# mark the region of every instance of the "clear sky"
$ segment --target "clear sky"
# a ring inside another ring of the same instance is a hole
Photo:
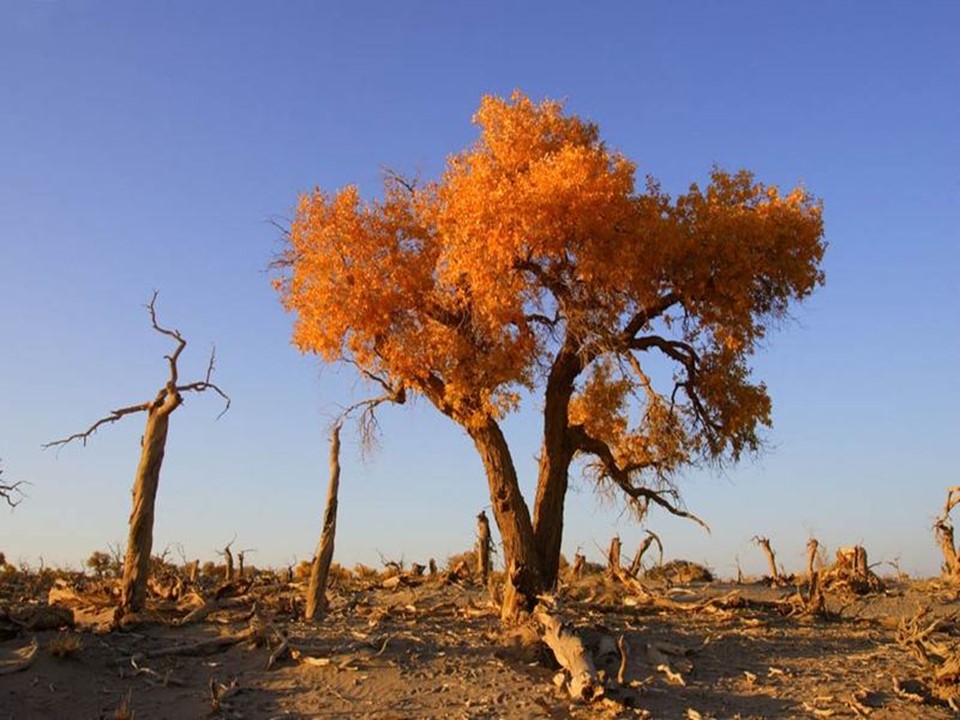
[[[687,506],[713,526],[712,534],[654,511],[648,524],[664,541],[667,556],[706,562],[722,575],[764,569],[751,535],[768,534],[787,570],[799,569],[810,532],[829,548],[864,542],[873,561],[897,559],[907,572],[936,573],[939,559],[930,528],[949,485],[960,482],[960,320],[960,140],[960,5],[953,1],[844,3],[694,2],[241,2],[180,0],[160,3],[4,0],[0,5],[0,447],[6,479],[31,482],[20,508],[0,511],[0,549],[13,561],[79,564],[93,551],[124,539],[144,417],[136,416],[101,431],[87,445],[42,452],[41,444],[82,429],[115,407],[149,400],[165,380],[167,343],[150,330],[144,304],[157,288],[160,320],[185,334],[184,378],[200,377],[213,342],[219,355],[215,379],[234,399],[227,416],[215,396],[191,396],[173,417],[158,499],[155,546],[182,543],[190,557],[208,558],[233,537],[256,564],[277,564],[310,557],[317,539],[327,479],[326,425],[339,406],[363,395],[352,376],[300,355],[289,345],[290,323],[270,286],[266,265],[281,245],[269,218],[288,217],[300,191],[355,182],[367,196],[378,193],[384,167],[430,177],[477,135],[469,120],[483,94],[522,90],[534,98],[566,98],[568,110],[598,123],[605,139],[676,193],[705,178],[712,165],[753,170],[761,180],[787,187],[801,182],[825,202],[827,283],[755,359],[756,374],[767,382],[776,408],[766,456],[717,474],[691,471],[680,480]],[[421,562],[465,549],[473,542],[474,515],[489,502],[480,461],[463,433],[423,402],[382,412],[382,447],[361,461],[355,435],[346,436],[336,559],[376,564],[378,555]],[[568,503],[564,549],[594,555],[618,532],[630,553],[644,531],[577,479]],[[505,424],[526,489],[533,482],[539,426],[534,407]]]

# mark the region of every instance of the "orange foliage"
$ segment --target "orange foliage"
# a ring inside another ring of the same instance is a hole
[[[318,353],[326,361],[348,360],[367,372],[421,394],[466,428],[513,410],[522,391],[539,387],[564,350],[581,358],[570,379],[576,381],[567,423],[610,448],[618,467],[628,473],[653,467],[662,475],[700,456],[756,449],[758,425],[770,424],[770,402],[763,384],[752,383],[747,360],[772,323],[784,317],[791,302],[805,298],[824,280],[819,266],[825,248],[820,203],[801,188],[785,193],[756,181],[749,172],[712,171],[709,183],[671,200],[652,179],[636,187],[634,163],[602,143],[597,126],[565,113],[560,102],[533,102],[517,91],[508,99],[485,96],[474,119],[481,133],[473,146],[449,159],[445,173],[435,182],[414,185],[390,174],[381,199],[363,200],[355,186],[330,194],[318,189],[300,198],[277,284],[286,308],[296,314],[293,342],[303,351]]]

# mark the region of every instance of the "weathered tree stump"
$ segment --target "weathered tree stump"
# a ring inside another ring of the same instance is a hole
[[[311,568],[310,580],[307,592],[305,618],[311,620],[324,613],[327,607],[326,590],[331,562],[333,557],[337,515],[340,472],[339,454],[340,450],[340,422],[331,427],[330,438],[330,454],[329,461],[330,477],[321,534]]]

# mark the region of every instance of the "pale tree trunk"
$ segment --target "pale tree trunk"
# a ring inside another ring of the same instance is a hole
[[[944,575],[955,579],[960,576],[960,559],[956,550],[954,538],[954,527],[947,521],[940,520],[935,526],[938,541],[939,541],[944,561],[943,567]]]
[[[210,379],[214,369],[215,352],[211,352],[205,379],[185,384],[178,384],[178,360],[187,343],[178,330],[165,328],[158,324],[155,309],[157,295],[156,291],[147,307],[153,329],[175,341],[177,346],[172,353],[165,356],[169,367],[169,379],[153,400],[120,408],[96,421],[86,430],[46,444],[45,448],[65,445],[78,439],[84,443],[103,425],[113,423],[128,415],[141,412],[147,412],[146,428],[141,441],[141,455],[133,487],[133,506],[129,521],[129,533],[121,583],[121,609],[125,612],[136,612],[142,610],[145,604],[151,552],[156,497],[168,430],[169,416],[182,402],[182,393],[213,390],[227,402],[222,414],[230,407],[229,397]]]
[[[326,590],[334,549],[336,526],[340,472],[339,454],[340,450],[340,424],[336,423],[331,430],[329,466],[330,476],[322,529],[316,552],[313,559],[309,584],[307,592],[305,616],[306,620],[313,620],[324,613],[327,607]]]
[[[234,577],[234,568],[233,555],[229,544],[224,548],[223,553],[225,560],[225,582],[231,582]]]
[[[577,552],[574,556],[574,561],[571,568],[571,574],[574,579],[580,579],[584,570],[586,559],[582,553]]]
[[[763,551],[767,559],[770,570],[770,577],[775,582],[780,582],[780,576],[776,565],[774,552],[771,547],[769,539],[764,537],[755,536],[754,540]]]
[[[616,578],[621,576],[621,552],[622,546],[619,536],[612,537],[608,551],[607,564],[607,573],[609,577]]]
[[[541,573],[540,562],[528,507],[521,493],[509,448],[497,423],[490,418],[481,424],[470,426],[468,431],[481,457],[487,476],[493,511],[503,544],[505,568],[504,594],[501,609],[501,620],[508,624],[519,621],[524,613],[532,611],[537,601],[537,596],[546,590]]]
[[[145,604],[152,547],[156,497],[160,472],[164,456],[169,423],[169,416],[183,401],[178,392],[168,390],[161,401],[155,402],[148,412],[146,427],[142,441],[142,449],[133,489],[133,504],[129,524],[129,531],[122,580],[122,596],[121,607],[124,613],[141,611]]]

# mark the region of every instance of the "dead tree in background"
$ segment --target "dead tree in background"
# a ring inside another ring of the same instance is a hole
[[[637,577],[642,567],[642,561],[645,554],[651,545],[655,542],[659,550],[659,556],[658,565],[662,564],[663,556],[663,548],[661,540],[656,534],[651,531],[647,530],[647,534],[640,544],[628,570],[628,574],[633,577]]]
[[[246,548],[237,552],[238,568],[238,578],[242,580],[245,575],[245,557],[247,553],[256,551],[256,548]]]
[[[236,534],[233,539],[220,551],[217,551],[217,554],[223,556],[225,565],[224,582],[227,583],[231,582],[234,578],[234,561],[233,554],[231,550],[231,545],[236,541]]]
[[[492,543],[489,522],[484,510],[480,512],[477,517],[477,569],[483,585],[487,586],[490,574]]]
[[[359,421],[362,448],[370,448],[375,440],[377,422],[374,412],[379,405],[385,402],[403,404],[406,397],[404,387],[394,387],[372,374],[366,374],[369,379],[381,385],[387,391],[381,396],[359,402],[343,411],[330,430],[330,455],[329,459],[330,477],[321,533],[311,566],[311,574],[306,596],[305,620],[313,620],[324,613],[327,607],[326,590],[334,549],[340,475],[340,440],[339,435],[342,422],[356,410],[361,410]]]
[[[571,567],[571,574],[574,579],[580,579],[582,576],[586,561],[585,555],[578,551],[575,554],[573,563]]]
[[[218,418],[226,412],[230,405],[230,398],[211,381],[215,360],[215,349],[211,354],[204,379],[180,385],[178,361],[187,343],[178,330],[163,328],[157,321],[155,306],[157,295],[156,291],[147,306],[154,331],[174,339],[176,346],[172,354],[165,356],[169,369],[169,376],[166,383],[150,401],[121,408],[98,420],[86,430],[46,444],[44,448],[65,445],[77,439],[85,445],[91,436],[103,425],[113,423],[127,415],[143,412],[147,413],[146,427],[141,442],[141,455],[133,486],[133,505],[129,523],[129,533],[123,571],[121,608],[125,612],[141,611],[145,603],[152,545],[155,504],[160,472],[164,456],[170,415],[183,403],[183,393],[214,391],[227,402]]]
[[[807,544],[808,560],[807,566],[808,586],[808,594],[806,600],[806,612],[815,615],[824,615],[826,610],[825,599],[823,593],[820,571],[816,566],[816,560],[819,547],[818,541],[814,538],[810,538]]]
[[[770,571],[770,578],[775,583],[780,583],[782,579],[777,568],[775,558],[775,554],[771,547],[769,538],[758,536],[754,536],[752,539],[763,551],[767,559]]]
[[[11,507],[16,507],[21,500],[22,493],[19,488],[23,484],[23,480],[9,484],[0,482],[0,499],[4,500]],[[0,466],[0,477],[3,473],[3,469]]]
[[[948,488],[947,498],[941,516],[934,522],[934,529],[944,560],[942,571],[943,576],[952,580],[960,580],[960,561],[954,539],[954,528],[950,515],[955,506],[960,504],[960,486]]]
[[[608,560],[607,572],[608,576],[615,578],[619,577],[621,573],[621,566],[620,562],[621,550],[621,541],[619,536],[614,536],[611,540],[608,551],[607,562]]]

